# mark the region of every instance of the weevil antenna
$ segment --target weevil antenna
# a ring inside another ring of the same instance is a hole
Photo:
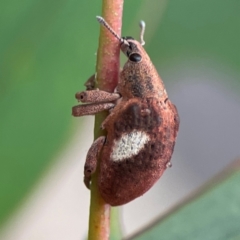
[[[144,21],[142,19],[139,24],[141,30],[140,35],[140,41],[142,46],[145,45],[145,42],[143,38],[144,37],[145,27],[146,25]]]
[[[96,16],[98,22],[107,28],[118,40],[122,43],[124,40],[113,30],[105,20],[105,19],[100,16]]]

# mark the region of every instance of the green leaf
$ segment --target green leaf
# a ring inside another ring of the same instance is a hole
[[[219,177],[217,177],[219,183],[216,183],[216,179],[210,183],[211,187],[209,189],[209,184],[184,203],[178,206],[168,214],[157,221],[151,226],[141,233],[130,239],[139,240],[144,240],[146,239],[157,240],[161,239],[166,240],[193,240],[191,239],[198,240],[215,240],[240,239],[240,230],[239,226],[240,220],[240,190],[239,186],[240,178],[240,170],[234,171],[226,177],[224,173],[223,175],[227,178],[219,182]],[[238,169],[239,167],[240,161],[238,161]]]

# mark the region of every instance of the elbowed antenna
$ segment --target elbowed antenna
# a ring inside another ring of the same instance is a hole
[[[113,30],[105,20],[105,19],[100,16],[96,16],[97,19],[99,23],[106,27],[121,43],[124,41],[117,33]]]
[[[140,35],[140,39],[142,47],[144,44],[145,46],[145,42],[143,38],[144,37],[145,27],[146,25],[144,21],[142,19],[139,24],[141,30]]]

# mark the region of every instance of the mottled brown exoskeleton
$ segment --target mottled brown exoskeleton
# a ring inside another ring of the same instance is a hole
[[[161,176],[167,167],[171,166],[170,160],[172,155],[179,126],[179,118],[176,107],[171,103],[169,99],[163,83],[151,61],[148,55],[143,48],[143,30],[141,35],[141,43],[130,37],[120,38],[101,17],[97,17],[99,22],[102,24],[119,39],[121,50],[128,58],[120,74],[119,81],[115,92],[111,93],[99,90],[92,90],[80,92],[76,94],[76,98],[85,104],[74,106],[72,110],[73,116],[80,116],[94,114],[104,110],[111,110],[110,114],[102,124],[102,128],[107,130],[107,137],[103,136],[94,141],[87,154],[84,172],[84,181],[87,187],[90,188],[91,175],[95,172],[97,164],[97,158],[100,157],[100,171],[98,181],[99,190],[104,200],[111,205],[114,206],[125,204],[142,195],[153,186],[153,185]]]

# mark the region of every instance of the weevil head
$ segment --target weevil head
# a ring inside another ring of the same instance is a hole
[[[141,62],[143,57],[144,57],[146,53],[143,48],[141,44],[133,38],[131,37],[123,37],[122,40],[121,45],[121,49],[123,53],[127,56],[129,61],[133,63],[137,63]]]
[[[121,40],[121,49],[123,53],[127,56],[129,61],[133,63],[139,63],[143,60],[141,59],[149,61],[150,60],[147,55],[145,51],[142,46],[146,43],[145,42],[143,38],[145,30],[145,23],[144,21],[140,21],[139,25],[141,30],[140,35],[140,42],[139,42],[133,39],[135,38],[129,37],[122,37]],[[143,59],[146,55],[147,59]]]
[[[98,22],[108,29],[119,41],[122,52],[128,57],[129,61],[133,62],[134,63],[138,63],[142,61],[142,57],[143,59],[146,55],[147,59],[145,60],[149,60],[149,59],[145,51],[142,46],[145,44],[143,37],[145,29],[145,23],[144,21],[140,21],[140,25],[141,31],[140,35],[141,43],[135,40],[131,37],[120,37],[109,25],[102,17],[98,16],[96,17],[98,21]]]

